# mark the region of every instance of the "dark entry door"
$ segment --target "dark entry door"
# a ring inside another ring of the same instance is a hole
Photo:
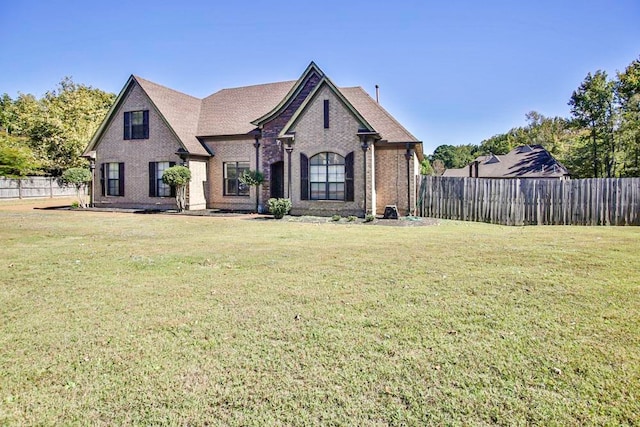
[[[282,161],[271,164],[270,169],[270,198],[284,198],[284,162]]]

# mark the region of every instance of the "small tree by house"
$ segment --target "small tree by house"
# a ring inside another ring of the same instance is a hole
[[[92,174],[88,169],[82,168],[70,168],[63,172],[63,173],[59,180],[62,185],[71,186],[75,187],[79,205],[82,209],[87,207],[87,201],[85,195],[85,191],[88,185],[92,180]]]
[[[264,177],[263,173],[257,170],[246,170],[239,176],[238,180],[243,184],[249,187],[256,187],[256,211],[257,213],[259,208],[258,187],[264,182]]]
[[[191,178],[191,170],[184,166],[173,166],[163,171],[162,180],[165,184],[169,185],[175,189],[177,207],[179,212],[184,212],[186,205],[186,188]]]

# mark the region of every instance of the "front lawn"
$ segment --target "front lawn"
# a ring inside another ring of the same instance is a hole
[[[377,227],[359,224],[320,224],[269,220],[60,211],[8,210],[4,203],[0,207],[0,424],[195,425],[440,425],[449,424],[554,425],[636,425],[640,411],[640,227],[509,227],[453,221],[425,227]]]

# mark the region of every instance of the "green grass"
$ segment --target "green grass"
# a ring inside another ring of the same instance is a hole
[[[0,206],[0,424],[213,425],[484,425],[636,425],[640,420],[640,228],[537,227],[518,228],[448,221],[434,227],[382,227],[367,225],[304,224],[283,221],[78,212],[7,210]]]

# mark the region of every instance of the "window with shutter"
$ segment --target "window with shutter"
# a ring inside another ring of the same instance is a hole
[[[309,159],[309,199],[314,200],[345,200],[345,186],[346,182],[345,169],[345,158],[336,153],[326,152],[317,154]]]
[[[175,165],[175,162],[170,162],[149,162],[149,197],[166,197],[175,196],[173,187],[164,183],[162,179],[165,170]]]
[[[101,165],[101,175],[104,177],[102,181],[103,183],[103,192],[108,196],[124,196],[124,163],[105,163]]]

